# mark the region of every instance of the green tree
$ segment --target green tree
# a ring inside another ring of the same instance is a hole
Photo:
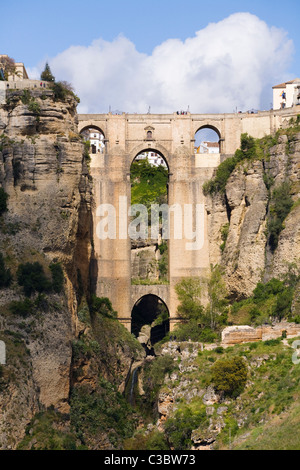
[[[240,357],[234,357],[230,359],[219,359],[212,367],[212,382],[216,390],[224,392],[224,394],[233,397],[237,397],[243,390],[246,384],[248,374],[247,370],[247,366],[244,360]]]
[[[201,282],[200,278],[194,277],[182,279],[175,287],[175,290],[177,294],[180,304],[177,309],[179,314],[183,319],[188,320],[194,319],[199,320],[203,318],[204,309],[201,303]]]
[[[55,78],[52,73],[49,65],[48,62],[45,65],[44,71],[42,72],[40,77],[41,79],[41,80],[54,83],[55,82]]]
[[[43,269],[42,265],[38,262],[31,263],[27,262],[27,263],[19,265],[17,272],[17,276],[18,284],[23,287],[24,292],[25,296],[30,297],[35,291],[39,292],[48,291],[51,287],[51,283],[46,276]]]
[[[211,267],[211,272],[210,276],[208,280],[208,289],[209,303],[207,307],[206,312],[209,317],[210,321],[210,328],[215,329],[218,322],[218,318],[224,313],[228,303],[226,296],[227,296],[227,292],[226,285],[223,279],[223,272],[220,267],[220,266],[216,265]]]
[[[64,280],[64,275],[63,270],[60,263],[52,263],[49,267],[51,271],[52,277],[52,288],[54,292],[59,293],[62,291]]]

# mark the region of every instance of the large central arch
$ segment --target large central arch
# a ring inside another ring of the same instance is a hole
[[[169,267],[168,260],[168,241],[161,238],[161,227],[157,232],[156,238],[153,236],[152,227],[152,223],[156,223],[152,219],[152,210],[153,204],[161,206],[168,204],[168,186],[169,174],[168,165],[163,154],[155,149],[149,148],[142,151],[136,156],[131,165],[131,206],[137,205],[141,205],[145,208],[146,216],[146,220],[144,220],[144,228],[147,228],[147,238],[131,239],[131,279],[133,284],[138,284],[147,281],[148,284],[167,283]],[[159,219],[159,214],[157,214],[157,224]]]

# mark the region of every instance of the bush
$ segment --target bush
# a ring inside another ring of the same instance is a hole
[[[238,396],[243,390],[245,386],[247,379],[247,366],[244,360],[240,357],[235,357],[231,359],[219,359],[212,367],[212,381],[216,390],[224,392],[224,394],[234,398]]]
[[[278,294],[275,305],[273,311],[273,316],[277,317],[280,320],[289,316],[291,312],[291,308],[293,299],[293,294],[294,292],[292,288],[286,288],[286,289]]]
[[[59,293],[62,291],[64,282],[64,275],[63,270],[60,263],[52,263],[49,267],[51,271],[52,277],[52,288],[54,292]]]
[[[268,242],[272,252],[274,252],[278,245],[279,236],[284,227],[283,223],[285,219],[291,210],[293,205],[293,200],[290,195],[290,186],[288,182],[284,182],[284,183],[273,191],[271,199],[270,210],[269,218],[267,226],[268,232]]]
[[[144,371],[144,381],[143,385],[147,399],[147,402],[152,406],[156,401],[157,395],[161,386],[164,382],[165,376],[166,374],[170,374],[174,369],[176,367],[173,358],[168,355],[163,356],[158,356],[155,360],[150,363],[146,364]]]
[[[34,303],[29,299],[27,298],[23,301],[13,301],[10,303],[9,310],[15,315],[21,316],[22,317],[26,317],[32,315],[34,312]]]
[[[36,116],[37,120],[39,120],[40,112],[41,114],[41,109],[39,103],[32,99],[28,105],[28,110],[34,114]]]
[[[192,431],[196,429],[201,425],[204,425],[208,420],[206,415],[206,411],[204,406],[194,413],[189,407],[185,409],[176,411],[174,417],[170,418],[166,421],[165,428],[165,433],[169,442],[171,443],[174,450],[185,450],[190,449],[192,444],[191,437]]]
[[[230,176],[236,167],[239,162],[246,160],[254,159],[257,155],[258,149],[258,141],[251,136],[246,133],[241,135],[241,142],[240,149],[236,150],[235,155],[223,161],[218,167],[216,171],[215,177],[210,180],[203,185],[203,191],[204,195],[213,194],[217,192],[224,193],[227,182]]]
[[[267,299],[272,295],[276,295],[281,292],[285,289],[284,284],[283,282],[275,278],[272,278],[271,280],[264,284],[259,282],[253,292],[253,298],[255,303],[257,303],[263,301]]]
[[[215,177],[207,182],[203,186],[203,191],[204,195],[213,194],[217,192],[225,192],[225,188],[228,180],[231,174],[234,170],[237,164],[238,160],[234,157],[230,157],[223,161],[217,168]]]
[[[2,253],[0,253],[0,288],[7,287],[11,284],[12,278],[12,276],[10,270],[5,268],[5,264],[4,259]]]
[[[112,306],[111,302],[108,298],[104,297],[99,298],[94,295],[91,297],[90,310],[91,314],[97,314],[97,313],[103,316],[110,318],[116,318],[117,314],[113,309]]]
[[[50,290],[51,286],[51,283],[46,276],[43,269],[42,265],[38,262],[31,263],[27,262],[26,264],[20,264],[17,271],[17,276],[18,284],[23,287],[24,292],[25,296],[29,297],[35,292],[42,292]]]
[[[0,215],[2,215],[6,210],[7,212],[7,203],[8,195],[4,190],[3,188],[0,188]]]
[[[54,93],[54,100],[56,101],[60,101],[64,102],[67,98],[68,96],[72,96],[77,100],[75,101],[80,102],[79,98],[74,94],[73,90],[72,85],[67,82],[63,81],[58,81],[60,82],[54,82],[51,86],[52,89]]]
[[[83,441],[83,443],[88,444],[90,438],[93,444],[96,437],[97,440],[103,436],[111,442],[112,448],[120,448],[120,441],[124,439],[132,436],[134,429],[134,417],[131,408],[124,398],[111,383],[100,377],[98,382],[94,388],[84,384],[79,384],[73,388],[70,401],[71,408],[70,411],[71,427],[75,430],[77,437]]]

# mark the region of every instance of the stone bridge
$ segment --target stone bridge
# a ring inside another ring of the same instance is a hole
[[[268,111],[253,114],[246,113],[226,114],[120,114],[83,114],[78,117],[79,133],[89,128],[98,129],[104,136],[105,147],[104,152],[92,155],[91,169],[94,185],[94,209],[93,220],[95,263],[94,274],[97,295],[109,297],[120,320],[130,331],[132,307],[143,295],[152,294],[161,298],[168,307],[170,318],[170,330],[178,320],[176,314],[178,302],[174,287],[181,278],[193,276],[202,276],[208,273],[210,268],[210,258],[207,228],[207,215],[205,211],[205,198],[202,191],[202,184],[212,177],[215,166],[239,149],[241,133],[247,133],[258,138],[273,133],[300,110],[298,106],[284,110]],[[184,232],[182,237],[178,236],[178,216],[175,223],[175,214],[170,216],[169,261],[169,285],[137,286],[131,284],[131,244],[126,232],[130,202],[130,167],[135,157],[143,151],[153,151],[164,157],[169,171],[168,196],[168,206],[178,205],[182,208],[189,204],[193,209],[195,222],[195,206],[203,207],[203,212],[198,216],[201,223],[201,231],[198,244],[191,247],[191,238]],[[216,155],[208,154],[194,154],[195,134],[202,128],[214,129],[219,139],[220,153]],[[101,204],[111,204],[116,212],[116,236],[101,240],[97,235],[97,226],[101,219],[98,209]]]

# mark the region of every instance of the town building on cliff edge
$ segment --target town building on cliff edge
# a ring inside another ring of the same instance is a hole
[[[300,104],[300,78],[295,79],[278,85],[273,86],[273,110],[292,107],[296,105]]]

